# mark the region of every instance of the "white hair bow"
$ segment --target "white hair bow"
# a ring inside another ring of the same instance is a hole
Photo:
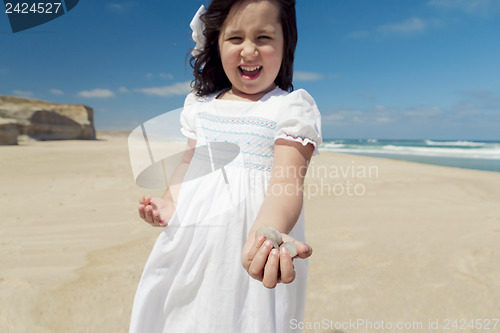
[[[192,38],[196,43],[195,47],[191,53],[194,57],[201,53],[204,49],[206,40],[203,31],[205,26],[203,22],[200,17],[200,16],[206,12],[206,8],[202,5],[201,6],[196,13],[193,18],[190,24],[192,31]]]

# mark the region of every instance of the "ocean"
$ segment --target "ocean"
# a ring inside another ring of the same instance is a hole
[[[480,141],[458,140],[405,140],[373,139],[326,139],[320,147],[320,151],[324,151],[353,154],[417,162],[422,163],[461,168],[500,172],[500,141]]]

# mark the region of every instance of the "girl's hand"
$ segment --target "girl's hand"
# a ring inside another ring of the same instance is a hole
[[[144,196],[139,201],[138,209],[140,217],[146,222],[156,227],[164,227],[167,225],[175,210],[175,206],[172,200],[165,199],[156,197]]]
[[[287,249],[283,248],[279,251],[273,248],[272,242],[266,239],[265,235],[261,234],[257,239],[250,237],[244,247],[242,255],[242,265],[251,277],[262,282],[265,287],[271,289],[281,282],[287,284],[293,282],[296,275],[291,257]],[[283,241],[294,241],[297,245],[297,258],[305,259],[312,255],[312,248],[307,244],[297,241],[286,234],[282,234]]]

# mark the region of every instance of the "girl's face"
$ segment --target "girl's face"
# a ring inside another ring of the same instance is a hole
[[[219,35],[219,51],[224,71],[232,85],[232,94],[245,99],[257,100],[276,87],[274,82],[279,72],[283,55],[284,41],[282,29],[279,19],[279,6],[272,0],[247,0],[232,7]]]

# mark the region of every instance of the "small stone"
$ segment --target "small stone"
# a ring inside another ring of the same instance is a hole
[[[297,254],[297,245],[295,242],[291,241],[283,243],[280,247],[280,251],[282,247],[283,247],[287,248],[290,254],[291,258],[294,258]]]
[[[273,243],[274,248],[279,249],[279,246],[282,242],[282,237],[280,232],[276,229],[270,226],[262,226],[257,230],[256,235],[256,239],[259,235],[263,234],[265,235],[267,239],[271,240]]]

